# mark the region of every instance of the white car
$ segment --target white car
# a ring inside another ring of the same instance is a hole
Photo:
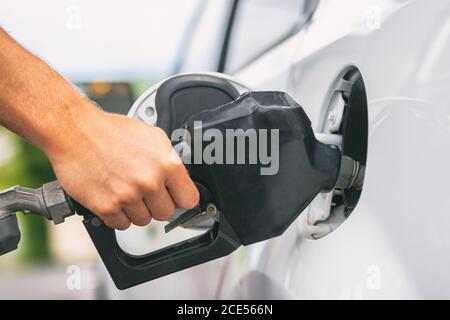
[[[363,190],[345,194],[335,192],[319,195],[282,236],[240,249],[229,256],[120,292],[107,280],[107,298],[218,298],[331,299],[450,298],[450,278],[447,274],[450,269],[450,199],[448,192],[450,149],[450,2],[443,0],[233,0],[203,1],[194,15],[180,52],[176,72],[218,71],[229,74],[253,90],[279,90],[288,92],[305,110],[311,120],[316,133],[334,134],[346,153],[367,165]],[[139,242],[156,243],[159,237],[134,229],[121,235],[122,246],[131,249]]]

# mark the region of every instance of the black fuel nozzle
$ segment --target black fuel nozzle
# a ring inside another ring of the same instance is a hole
[[[201,235],[141,256],[130,255],[118,245],[115,231],[106,226],[97,216],[67,196],[58,182],[53,182],[38,189],[25,189],[20,187],[0,193],[0,218],[15,231],[14,221],[8,220],[12,212],[19,210],[28,210],[59,223],[75,212],[84,217],[83,223],[114,282],[119,289],[125,289],[229,254],[240,246],[262,241],[281,235],[320,192],[327,192],[337,188],[356,187],[362,185],[363,166],[342,154],[338,147],[322,143],[316,139],[310,121],[304,111],[288,94],[281,92],[250,92],[229,103],[194,114],[185,123],[185,130],[193,134],[210,129],[222,137],[224,145],[240,139],[243,146],[256,135],[257,149],[245,149],[244,153],[238,154],[239,147],[225,148],[216,162],[196,161],[195,155],[211,148],[212,139],[201,139],[188,154],[191,160],[186,166],[201,195],[199,205],[165,226],[167,232],[178,226],[191,227],[208,219],[212,222],[209,229]],[[9,251],[19,239],[14,231],[4,246]],[[261,142],[259,134],[265,135],[266,140]],[[254,161],[255,152],[262,157]],[[163,117],[163,110],[159,110],[159,115]],[[0,227],[0,238],[3,233]],[[270,164],[267,159],[274,160]]]

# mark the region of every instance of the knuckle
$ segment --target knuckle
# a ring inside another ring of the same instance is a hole
[[[118,206],[117,206],[112,202],[108,202],[110,203],[104,203],[98,204],[93,208],[95,213],[101,216],[103,216],[107,217],[115,215],[118,211]]]
[[[185,174],[188,172],[185,172],[186,170],[182,162],[169,161],[164,165],[164,169],[167,175],[167,176],[171,177],[174,175]]]
[[[162,187],[163,183],[161,178],[157,175],[148,176],[148,177],[141,180],[141,186],[145,191],[153,193],[151,192],[154,192],[159,191]]]
[[[128,205],[133,203],[139,199],[139,192],[133,188],[129,187],[130,188],[123,188],[117,191],[116,192],[117,201],[122,205]]]
[[[162,221],[166,221],[167,220],[171,217],[172,217],[176,210],[174,206],[172,205],[173,206],[169,206],[163,209],[158,212],[158,220]]]

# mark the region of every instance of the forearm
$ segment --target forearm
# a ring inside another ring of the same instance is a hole
[[[199,194],[180,159],[176,155],[168,138],[163,130],[126,117],[107,113],[102,111],[76,91],[68,82],[39,59],[21,47],[0,28],[0,124],[20,135],[43,150],[49,158],[58,179],[69,194],[80,203],[100,216],[108,225],[120,229],[126,229],[132,222],[137,225],[145,225],[153,218],[166,221],[174,212],[176,207],[191,208],[198,203]]]
[[[81,132],[76,129],[90,113],[98,112],[96,108],[74,89],[66,80],[38,58],[27,51],[11,38],[0,27],[0,124],[28,140],[46,152],[51,153],[64,146],[61,142],[67,132]]]

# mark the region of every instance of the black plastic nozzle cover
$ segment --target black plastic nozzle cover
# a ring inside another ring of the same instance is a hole
[[[330,191],[334,187],[338,174],[341,155],[338,149],[320,143],[315,137],[309,120],[301,107],[284,92],[250,92],[227,104],[194,114],[184,126],[193,133],[197,130],[215,129],[227,139],[227,129],[236,129],[244,134],[249,129],[258,131],[266,128],[268,137],[272,130],[278,130],[278,139],[275,144],[270,140],[268,148],[273,154],[278,146],[278,169],[274,174],[264,175],[261,170],[268,166],[259,161],[255,164],[247,162],[243,164],[234,163],[198,164],[194,161],[186,165],[201,194],[200,204],[204,207],[207,203],[214,202],[219,210],[218,220],[210,230],[201,235],[141,256],[132,255],[122,250],[117,242],[115,231],[98,222],[98,218],[86,209],[74,202],[76,211],[84,216],[84,224],[114,282],[119,289],[125,289],[229,254],[241,245],[246,245],[265,240],[282,234],[320,191]],[[202,141],[200,151],[210,144],[206,141]],[[251,157],[251,151],[247,147],[245,157]],[[197,126],[197,121],[202,121],[201,128]],[[195,156],[195,146],[191,156]]]
[[[248,139],[256,129],[259,139],[263,138],[261,130],[265,130],[267,139],[258,145],[258,155],[261,151],[261,146],[267,145],[267,153],[272,160],[271,169],[259,159],[255,164],[249,164],[249,150],[247,145],[244,164],[238,164],[235,153],[228,158],[234,158],[233,164],[189,164],[188,169],[194,181],[201,181],[211,192],[217,206],[230,223],[243,244],[246,245],[265,240],[282,234],[320,191],[326,192],[333,189],[337,180],[341,158],[339,148],[321,143],[315,138],[310,121],[304,111],[286,92],[269,92],[248,92],[232,102],[219,107],[201,112],[191,117],[186,124],[186,128],[194,135],[196,130],[205,131],[212,128],[220,131],[224,139],[238,139],[244,135]],[[223,159],[227,159],[227,152],[236,152],[236,149],[224,148]],[[227,135],[228,129],[234,129],[235,135]],[[203,149],[211,142],[203,142]],[[195,154],[195,144],[191,154]],[[202,126],[198,126],[200,120]],[[233,146],[237,146],[236,140]]]

